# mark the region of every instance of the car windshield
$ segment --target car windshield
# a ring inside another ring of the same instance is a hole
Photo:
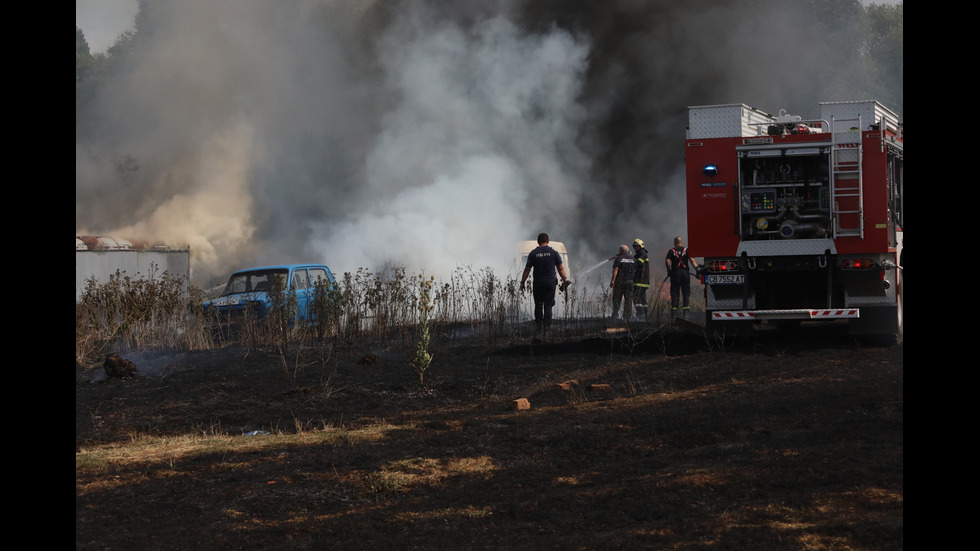
[[[281,277],[285,283],[288,276],[288,270],[284,269],[271,269],[267,270],[256,270],[236,273],[232,275],[222,294],[224,296],[242,293],[267,291],[272,282],[272,278],[276,276]]]

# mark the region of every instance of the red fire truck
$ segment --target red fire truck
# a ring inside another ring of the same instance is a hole
[[[820,118],[808,119],[781,111],[775,116],[740,103],[690,107],[686,146],[688,241],[692,256],[704,256],[700,273],[705,291],[706,327],[713,333],[738,334],[757,325],[796,325],[813,319],[847,323],[852,334],[877,336],[902,341],[903,324],[903,127],[896,113],[876,101],[820,102]]]

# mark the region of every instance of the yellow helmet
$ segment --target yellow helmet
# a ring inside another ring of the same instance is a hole
[[[644,247],[644,242],[640,239],[638,238],[634,240],[633,245],[636,246]]]

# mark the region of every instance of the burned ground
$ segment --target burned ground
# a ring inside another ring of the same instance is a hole
[[[804,328],[794,334],[768,333],[736,341],[719,342],[689,330],[560,332],[541,345],[519,334],[492,342],[481,336],[453,340],[437,335],[424,393],[411,366],[413,343],[347,343],[285,351],[234,346],[222,350],[151,356],[130,356],[142,374],[134,380],[103,379],[100,366],[76,365],[76,549],[510,549],[524,547],[543,549],[903,549],[903,346],[864,346],[835,328]],[[527,398],[530,409],[514,409],[518,398]]]

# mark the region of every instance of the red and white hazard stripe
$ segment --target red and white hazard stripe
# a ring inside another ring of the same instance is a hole
[[[856,308],[851,308],[847,309],[815,310],[810,310],[810,315],[811,319],[837,319],[856,318],[860,317],[860,310]]]
[[[751,311],[716,311],[712,313],[712,319],[719,320],[754,319],[755,313]]]
[[[763,310],[715,311],[711,313],[711,320],[722,321],[777,319],[802,319],[823,320],[860,318],[860,308],[839,308],[837,309],[803,309],[781,310]]]

